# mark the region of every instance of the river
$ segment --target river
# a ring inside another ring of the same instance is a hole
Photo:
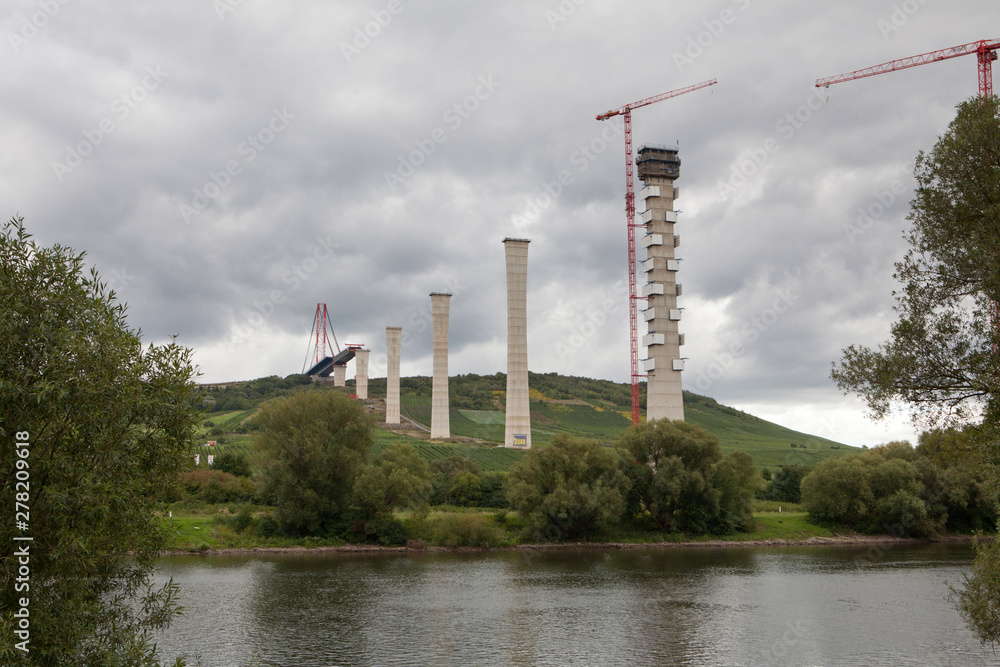
[[[713,665],[974,666],[1000,664],[1000,659],[975,639],[946,598],[949,583],[960,584],[973,556],[970,546],[931,544],[915,546],[707,548],[466,553],[318,554],[268,556],[173,556],[160,559],[158,581],[171,577],[180,585],[184,613],[158,641],[161,657],[198,656],[205,667],[233,667],[250,664],[287,667],[346,665]]]

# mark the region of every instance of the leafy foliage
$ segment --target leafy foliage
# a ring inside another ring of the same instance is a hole
[[[992,526],[997,518],[997,491],[987,481],[995,474],[987,467],[960,463],[944,468],[905,442],[894,442],[868,450],[862,454],[824,461],[802,480],[802,502],[814,520],[847,525],[863,532],[921,536],[939,533],[944,531],[979,530]]]
[[[989,643],[995,648],[1000,642],[1000,542],[994,541],[988,543],[979,541],[976,546],[976,557],[973,563],[971,573],[963,575],[965,586],[961,589],[951,588],[950,599],[959,611],[963,618],[983,644]]]
[[[212,468],[235,476],[248,478],[252,476],[252,472],[250,464],[246,456],[239,453],[229,452],[224,452],[215,457]]]
[[[239,477],[216,469],[200,469],[187,472],[181,475],[181,486],[189,496],[208,503],[245,502],[253,499],[255,491],[253,482],[245,477]]]
[[[177,610],[172,582],[157,590],[149,584],[157,553],[168,541],[157,513],[190,457],[198,402],[189,350],[173,343],[143,348],[139,333],[126,326],[125,308],[92,269],[88,277],[83,272],[83,255],[61,246],[38,247],[18,217],[4,226],[0,241],[0,454],[5,464],[0,496],[13,501],[15,490],[30,496],[30,589],[16,591],[13,582],[19,566],[14,552],[13,521],[4,521],[0,529],[0,562],[7,584],[0,591],[0,607],[12,611],[21,597],[30,598],[30,654],[18,651],[10,612],[0,616],[0,663],[7,665],[158,665],[151,634],[166,627]],[[16,489],[14,442],[24,439],[27,431],[27,461],[30,478]]]
[[[512,467],[509,474],[507,495],[512,506],[527,518],[532,535],[549,541],[593,536],[617,524],[625,508],[625,497],[631,483],[621,470],[621,459],[613,449],[600,446],[593,442],[561,434],[554,438],[550,447],[531,449],[522,461]]]
[[[360,404],[335,390],[301,393],[263,405],[257,419],[261,429],[253,436],[261,458],[261,490],[263,497],[277,506],[276,517],[282,530],[291,535],[326,535],[336,531],[348,509],[354,485],[366,462],[372,438],[369,420]]]
[[[633,509],[646,511],[659,528],[664,531],[702,533],[715,531],[724,532],[752,527],[751,503],[757,488],[762,482],[749,456],[738,451],[723,459],[717,438],[701,427],[684,422],[664,419],[652,421],[631,427],[619,438],[617,446],[624,451],[625,468],[639,505]]]
[[[354,485],[352,501],[353,515],[356,522],[354,531],[369,540],[373,539],[386,544],[405,543],[406,534],[393,520],[393,510],[425,504],[431,489],[429,465],[423,460],[412,446],[402,443],[394,443],[375,462],[363,469]]]
[[[985,410],[988,424],[996,424],[1000,411],[1000,382],[996,369],[1000,364],[991,323],[992,305],[1000,300],[1000,207],[1000,101],[993,97],[972,99],[959,106],[957,115],[930,153],[919,153],[914,170],[918,186],[909,217],[913,224],[906,237],[911,247],[902,261],[896,264],[895,277],[903,286],[896,295],[898,320],[892,327],[890,340],[875,350],[854,344],[846,349],[840,365],[835,365],[831,376],[843,390],[859,393],[875,417],[884,418],[897,400],[909,405],[915,417],[930,423],[966,423],[979,419]]]
[[[764,491],[760,496],[762,499],[793,503],[799,503],[801,499],[801,481],[810,470],[800,465],[781,465],[778,470],[774,472]]]

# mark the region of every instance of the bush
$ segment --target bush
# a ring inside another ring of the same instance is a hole
[[[252,472],[250,464],[245,455],[237,453],[225,452],[215,457],[212,468],[239,477],[252,477]]]
[[[634,500],[630,512],[648,512],[651,519],[663,531],[698,533],[749,530],[753,525],[751,506],[756,490],[764,483],[749,456],[739,451],[723,459],[717,438],[701,427],[680,421],[662,419],[630,427],[620,437],[617,445],[623,453],[625,471],[632,481]]]
[[[209,503],[247,502],[253,499],[255,492],[254,484],[251,480],[238,477],[215,469],[198,469],[181,474],[181,485],[188,496]]]
[[[360,404],[336,390],[304,392],[263,405],[257,418],[261,429],[254,434],[254,442],[261,455],[261,498],[277,506],[276,517],[285,533],[291,535],[330,535],[341,526],[348,509],[355,482],[364,468],[372,441],[370,422]]]
[[[496,525],[492,516],[481,514],[472,515],[452,514],[445,514],[435,519],[430,528],[432,542],[437,545],[447,547],[484,547],[499,546],[505,542],[505,532]]]
[[[842,458],[825,460],[802,480],[802,503],[816,521],[843,524],[863,532],[916,536],[932,535],[945,530],[970,530],[993,527],[997,516],[997,496],[989,482],[989,468],[979,463],[960,462],[963,467],[942,468],[923,451],[914,449],[907,442],[894,442],[868,450],[861,454]]]
[[[594,442],[560,434],[554,437],[551,446],[529,450],[524,459],[512,466],[509,473],[507,494],[512,506],[528,521],[528,536],[551,541],[595,535],[617,524],[622,516],[630,481],[621,471],[621,459],[615,450],[603,447]]]
[[[809,470],[801,465],[794,464],[792,465],[782,465],[771,477],[766,487],[760,495],[761,499],[793,503],[801,503],[801,482]]]

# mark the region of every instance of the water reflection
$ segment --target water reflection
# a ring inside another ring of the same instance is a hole
[[[993,664],[993,655],[979,646],[946,600],[946,580],[959,581],[972,556],[967,547],[934,545],[916,548],[894,547],[874,556],[865,549],[837,548],[703,549],[486,553],[482,554],[303,555],[262,558],[176,557],[162,559],[162,574],[181,583],[187,613],[160,642],[163,656],[199,652],[206,667],[240,665],[256,651],[265,665],[667,665],[978,665]]]

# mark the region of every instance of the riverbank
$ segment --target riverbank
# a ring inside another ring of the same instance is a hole
[[[331,553],[357,554],[366,553],[446,553],[566,551],[662,549],[734,548],[752,548],[806,546],[866,546],[877,547],[910,546],[935,543],[970,544],[981,538],[975,535],[950,535],[922,538],[851,534],[849,535],[815,536],[802,539],[733,539],[714,538],[653,542],[565,542],[509,545],[505,546],[437,546],[411,543],[407,546],[388,546],[360,544],[301,546],[276,546],[230,547],[172,550],[162,551],[161,555],[227,556],[232,555],[305,555]]]

